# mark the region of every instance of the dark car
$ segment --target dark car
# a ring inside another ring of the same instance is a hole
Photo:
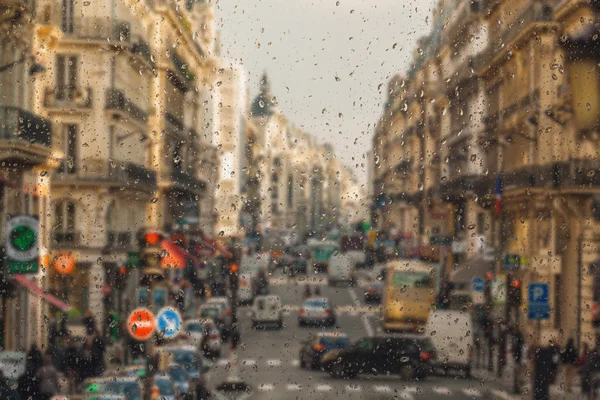
[[[380,304],[382,299],[383,293],[384,283],[380,281],[372,281],[365,292],[364,299],[365,303],[373,303]]]
[[[300,258],[299,257],[293,259],[289,267],[293,272],[294,273],[306,274],[307,272],[307,267],[308,263],[306,259]]]
[[[299,359],[301,368],[305,368],[314,369],[319,367],[321,359],[326,353],[333,351],[340,351],[350,346],[351,343],[349,338],[345,334],[333,333],[320,333],[312,338],[303,342],[300,350]]]
[[[323,356],[321,362],[321,367],[329,372],[334,377],[350,379],[359,374],[399,374],[403,380],[425,379],[427,375],[431,373],[432,367],[431,361],[435,356],[435,349],[430,339],[419,336],[396,336],[392,337],[370,337],[361,339],[349,347],[341,351],[328,353]]]

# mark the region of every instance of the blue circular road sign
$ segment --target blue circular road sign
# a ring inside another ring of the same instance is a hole
[[[160,310],[156,318],[157,331],[161,334],[166,338],[173,338],[178,335],[181,330],[182,326],[182,318],[180,314],[176,309],[169,307],[165,307]]]

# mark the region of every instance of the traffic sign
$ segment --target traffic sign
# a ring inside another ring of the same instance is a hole
[[[450,236],[431,236],[429,240],[431,246],[432,245],[449,245],[453,243],[454,238]]]
[[[508,271],[514,271],[518,270],[521,264],[521,259],[520,255],[514,254],[506,254],[504,260],[504,269]]]
[[[475,292],[483,292],[485,288],[485,282],[483,278],[481,277],[475,277],[473,278],[472,279],[472,290]]]
[[[182,327],[182,318],[179,312],[173,308],[169,307],[165,307],[160,310],[156,318],[157,322],[157,329],[164,337],[169,339],[174,337],[178,335]]]
[[[550,292],[549,284],[545,283],[530,283],[528,287],[528,319],[541,320],[549,319],[550,317],[549,290]]]
[[[495,306],[501,306],[506,304],[506,275],[499,275],[491,281],[491,288],[492,304]]]
[[[9,273],[37,273],[38,269],[39,243],[39,223],[38,219],[31,216],[22,215],[9,218],[7,222],[6,252],[7,258],[7,268]]]
[[[154,316],[150,310],[146,308],[139,308],[132,311],[128,317],[127,321],[128,331],[131,337],[137,340],[142,341],[150,339],[156,328],[156,322]]]

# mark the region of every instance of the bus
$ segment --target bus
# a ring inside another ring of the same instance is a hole
[[[387,331],[422,332],[427,322],[430,311],[435,302],[437,291],[439,287],[438,281],[439,267],[432,263],[414,259],[403,259],[387,262],[384,280],[384,295],[382,313],[382,329]]]

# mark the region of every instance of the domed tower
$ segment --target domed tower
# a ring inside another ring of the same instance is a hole
[[[268,117],[273,115],[279,112],[277,107],[277,103],[275,99],[270,90],[270,83],[268,77],[266,73],[264,73],[261,79],[260,84],[260,91],[254,100],[251,107],[251,113],[252,117]]]

